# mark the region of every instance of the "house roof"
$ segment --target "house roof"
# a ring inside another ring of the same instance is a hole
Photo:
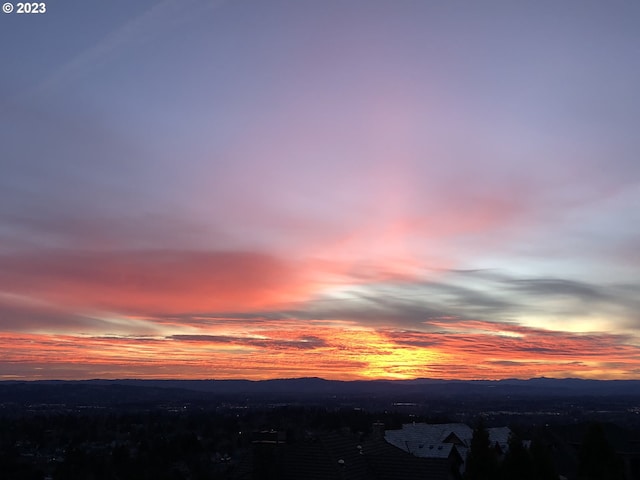
[[[427,458],[448,458],[454,448],[454,444],[460,444],[457,449],[463,457],[470,444],[473,434],[473,430],[465,424],[459,423],[433,424],[419,423],[403,424],[401,429],[385,431],[385,441],[415,456]],[[508,441],[511,430],[507,427],[488,428],[489,438],[492,446],[497,443],[504,453],[508,448]]]
[[[451,464],[447,458],[435,458],[417,457],[409,454],[404,450],[394,446],[382,439],[373,439],[363,443],[363,455],[376,480],[422,480],[426,479],[437,480],[447,480],[451,478]]]
[[[427,444],[420,442],[416,443],[412,442],[407,442],[407,447],[406,451],[417,457],[432,458],[448,458],[451,454],[454,444],[450,443],[431,444]]]
[[[511,434],[511,430],[507,427],[495,427],[489,428],[487,430],[489,434],[489,439],[492,446],[495,446],[496,442],[499,445],[503,452],[507,452],[508,446],[509,437]]]
[[[374,480],[360,446],[360,440],[357,436],[326,432],[315,434],[289,443],[280,432],[259,432],[254,435],[255,439],[252,443],[252,447],[239,465],[230,474],[229,478],[241,480],[261,478],[267,479],[276,478],[280,480],[333,480],[337,479],[348,480]]]
[[[366,480],[370,478],[365,460],[357,448],[357,442],[349,438],[331,434],[325,434],[314,439],[294,443],[285,447],[280,477],[284,480],[294,479],[323,480],[332,480],[336,478],[341,478],[347,480]]]
[[[448,457],[454,443],[450,443],[452,434],[465,445],[469,445],[473,432],[471,428],[464,424],[460,423],[437,424],[416,423],[412,424],[404,424],[400,430],[387,430],[385,433],[385,440],[391,444],[416,456],[435,458]]]

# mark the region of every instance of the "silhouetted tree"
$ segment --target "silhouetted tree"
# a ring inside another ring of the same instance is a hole
[[[504,458],[501,468],[501,473],[500,477],[505,480],[533,480],[533,474],[531,458],[529,453],[523,444],[521,439],[515,433],[511,433],[509,440],[509,448]]]
[[[590,426],[585,434],[579,453],[578,479],[583,480],[620,480],[624,479],[622,464],[616,456],[614,451],[606,439],[603,427],[599,423],[595,423]]]
[[[498,473],[498,464],[496,452],[491,446],[488,431],[481,420],[474,430],[471,441],[470,450],[467,457],[467,463],[465,473],[465,480],[492,480],[496,478]]]
[[[550,447],[546,442],[539,438],[534,438],[531,443],[530,449],[530,453],[532,465],[533,477],[536,480],[558,480],[558,476]]]

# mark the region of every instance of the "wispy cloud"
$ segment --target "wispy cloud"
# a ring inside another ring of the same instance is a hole
[[[462,321],[457,323],[442,322],[437,331],[379,330],[352,325],[330,326],[310,325],[304,322],[290,323],[286,329],[255,324],[211,326],[196,333],[165,336],[88,336],[66,335],[3,334],[0,338],[2,368],[0,375],[11,375],[29,365],[35,368],[47,361],[58,371],[76,372],[77,365],[89,362],[93,371],[114,367],[108,377],[117,377],[126,364],[143,377],[210,377],[213,370],[219,378],[245,377],[257,379],[284,375],[303,376],[318,372],[329,378],[345,379],[368,378],[496,378],[513,377],[526,378],[540,375],[609,378],[628,378],[640,367],[640,349],[629,336],[604,333],[576,334],[482,321]],[[41,372],[33,370],[28,378],[38,378]]]
[[[326,340],[316,336],[310,335],[304,336],[294,339],[286,339],[270,338],[262,336],[260,337],[209,335],[174,335],[169,338],[176,341],[193,342],[205,342],[209,344],[228,344],[241,345],[271,349],[312,349],[322,347],[327,345]]]
[[[82,82],[96,70],[108,68],[109,64],[128,51],[138,48],[142,45],[158,40],[162,37],[172,33],[200,16],[205,12],[219,7],[230,0],[161,0],[147,10],[131,19],[110,33],[98,43],[87,48],[65,64],[61,66],[38,85],[33,93],[43,95],[50,94],[57,89],[79,81]]]

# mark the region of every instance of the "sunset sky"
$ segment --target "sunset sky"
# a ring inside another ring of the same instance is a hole
[[[640,379],[640,2],[397,0],[50,0],[45,14],[0,13],[0,379],[171,378],[272,378],[316,376],[332,379],[406,379],[419,377],[473,379],[548,377]]]

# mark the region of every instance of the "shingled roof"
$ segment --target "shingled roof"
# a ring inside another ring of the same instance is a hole
[[[429,458],[413,456],[405,451],[390,444],[382,439],[373,439],[363,444],[363,455],[375,480],[454,480],[458,478],[456,465],[449,458]]]
[[[385,438],[387,442],[413,455],[428,458],[447,458],[451,453],[452,448],[454,444],[460,444],[465,447],[468,446],[473,433],[472,429],[466,425],[461,423],[434,424],[418,423],[404,424],[400,430],[387,430],[385,433]]]
[[[465,456],[473,435],[473,430],[465,424],[459,423],[433,424],[419,423],[403,424],[401,429],[385,431],[385,438],[387,442],[415,456],[429,458],[447,458],[455,448],[462,457]],[[502,452],[506,452],[511,431],[508,427],[495,427],[488,429],[490,444],[499,446]]]
[[[229,478],[249,480],[424,480],[459,480],[457,469],[459,458],[422,458],[414,456],[386,442],[384,438],[375,436],[363,442],[357,435],[324,432],[314,434],[293,442],[265,440],[264,436],[253,442],[253,448],[236,469],[230,474]],[[275,438],[275,432],[271,432]]]

